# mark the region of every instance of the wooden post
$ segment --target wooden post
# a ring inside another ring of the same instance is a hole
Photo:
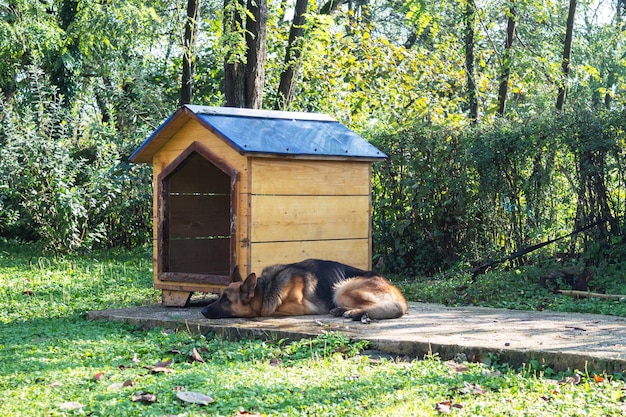
[[[190,297],[191,299],[192,292],[184,291],[162,290],[162,305],[166,306],[175,307],[186,307],[189,303]]]

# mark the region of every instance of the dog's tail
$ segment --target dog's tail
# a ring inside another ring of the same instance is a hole
[[[371,319],[377,320],[398,318],[407,313],[408,307],[406,300],[398,288],[382,277],[374,275],[375,276],[357,277],[346,280],[336,284],[334,288],[334,302],[337,307],[330,312],[337,316],[343,316],[355,320],[359,320],[366,314]]]

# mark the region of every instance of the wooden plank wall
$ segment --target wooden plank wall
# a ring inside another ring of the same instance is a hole
[[[250,266],[255,273],[269,264],[294,262],[308,258],[331,259],[365,269],[371,269],[371,214],[370,183],[371,163],[366,161],[283,159],[253,158],[250,165],[250,245]]]

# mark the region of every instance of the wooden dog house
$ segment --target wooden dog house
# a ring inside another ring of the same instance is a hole
[[[385,155],[355,133],[328,116],[317,114],[208,107],[185,105],[174,113],[131,155],[130,160],[137,163],[152,163],[154,194],[154,287],[162,290],[164,305],[182,306],[187,304],[192,292],[218,292],[230,283],[230,273],[237,264],[243,274],[258,272],[269,264],[295,262],[308,258],[331,259],[365,269],[371,269],[371,164]]]

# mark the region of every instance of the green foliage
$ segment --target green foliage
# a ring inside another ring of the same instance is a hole
[[[375,256],[382,256],[386,267],[392,271],[412,274],[439,271],[464,262],[477,265],[506,256],[530,246],[567,234],[583,226],[602,220],[598,225],[548,248],[553,252],[583,253],[588,264],[596,264],[602,259],[616,259],[616,254],[624,252],[623,234],[626,194],[626,132],[623,113],[581,110],[561,115],[530,119],[522,123],[507,121],[464,131],[417,125],[413,129],[394,134],[379,135],[371,140],[390,156],[387,161],[375,165],[373,187],[373,232]]]
[[[442,54],[433,54],[430,45],[417,45],[410,49],[375,33],[378,27],[365,19],[359,24],[355,24],[355,11],[337,12],[334,18],[312,15],[304,52],[301,73],[302,80],[292,104],[293,110],[321,111],[332,114],[339,120],[360,131],[402,130],[407,128],[406,121],[426,120],[437,123],[447,120],[453,123],[463,124],[460,115],[463,99],[454,93],[464,82],[462,55],[454,49],[453,39],[444,35],[437,41]],[[364,6],[363,14],[369,14],[369,8]]]
[[[42,240],[48,248],[58,250],[73,250],[92,247],[96,245],[141,245],[148,240],[151,197],[146,174],[138,167],[132,167],[122,162],[121,150],[110,137],[110,130],[92,131],[79,131],[78,127],[89,128],[80,123],[80,115],[74,114],[63,107],[54,89],[46,89],[43,76],[34,70],[29,77],[32,81],[31,87],[18,97],[24,101],[5,106],[1,123],[0,152],[0,236]]]
[[[476,199],[472,184],[475,180],[472,171],[466,162],[462,144],[457,134],[451,130],[431,128],[419,125],[414,130],[388,135],[380,135],[373,139],[374,143],[390,157],[386,161],[375,164],[373,182],[373,232],[375,257],[383,257],[385,266],[389,270],[411,274],[451,267],[467,249],[474,232],[472,201]]]
[[[224,2],[223,17],[226,24],[220,41],[227,64],[246,63],[246,38],[248,31],[246,29],[246,22],[253,17],[248,9],[245,7],[243,2],[231,0]]]
[[[521,123],[502,121],[496,125],[475,130],[469,134],[466,141],[472,166],[479,178],[478,191],[481,201],[477,202],[484,227],[483,232],[491,242],[492,249],[509,253],[531,244],[564,234],[569,230],[574,211],[571,186],[566,181],[569,174],[563,171],[569,164],[562,159],[568,157],[561,152],[560,127],[550,116]]]
[[[541,284],[549,274],[562,266],[553,260],[522,266],[518,268],[505,267],[493,270],[486,274],[479,275],[474,278],[467,268],[456,267],[443,274],[438,274],[431,277],[417,277],[413,279],[396,281],[408,299],[454,306],[471,305],[498,308],[539,311],[545,310],[612,315],[626,317],[626,302],[618,300],[606,300],[589,298],[579,299],[552,292],[552,288],[571,289],[573,284],[562,281],[549,285]],[[623,278],[624,262],[616,264],[607,263],[590,269],[593,278],[589,282],[589,291],[598,293],[617,294],[626,294],[626,282]]]

